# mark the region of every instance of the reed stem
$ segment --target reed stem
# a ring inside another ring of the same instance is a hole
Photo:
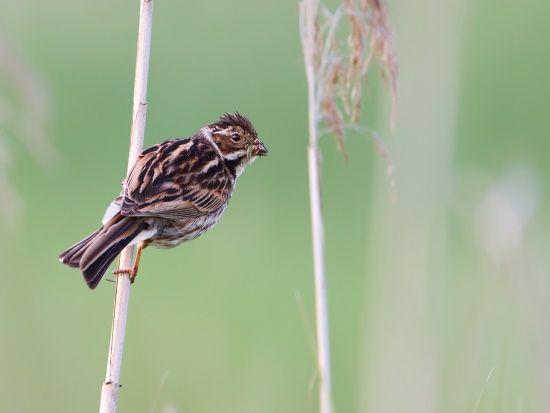
[[[140,0],[140,15],[137,50],[132,121],[128,165],[128,172],[130,171],[143,147],[145,128],[147,103],[146,98],[149,64],[153,4],[153,0]],[[130,294],[131,279],[129,275],[125,273],[117,274],[112,327],[106,376],[101,392],[100,413],[116,413],[120,384],[120,374]],[[134,246],[123,249],[120,256],[118,269],[132,267],[134,259]]]

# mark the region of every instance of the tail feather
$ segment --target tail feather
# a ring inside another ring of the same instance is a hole
[[[138,219],[129,217],[124,217],[119,213],[112,218],[106,225],[79,243],[69,249],[60,255],[61,262],[72,267],[79,267],[83,274],[85,281],[91,289],[96,288],[109,266],[123,249],[131,243],[148,225],[144,222]]]
[[[87,247],[93,240],[102,229],[98,230],[86,238],[75,245],[71,247],[60,255],[59,258],[62,263],[70,267],[76,268],[80,268],[80,262],[83,254],[86,250]]]
[[[116,243],[103,252],[103,254],[98,257],[85,268],[81,269],[83,276],[90,289],[95,289],[103,277],[106,271],[110,265],[123,249],[128,245],[130,241],[123,240]]]

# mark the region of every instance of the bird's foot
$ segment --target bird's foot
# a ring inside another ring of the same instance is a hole
[[[115,270],[111,273],[116,274],[128,274],[132,283],[134,283],[135,279],[137,275],[137,268],[135,265],[129,268],[123,268]]]

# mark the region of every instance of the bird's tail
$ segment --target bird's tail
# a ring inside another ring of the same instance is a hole
[[[138,219],[130,217],[124,217],[119,212],[110,221],[97,231],[82,241],[68,249],[59,256],[60,260],[63,264],[80,269],[89,288],[94,289],[99,283],[109,266],[120,252],[134,240],[143,230],[147,229],[148,224]]]

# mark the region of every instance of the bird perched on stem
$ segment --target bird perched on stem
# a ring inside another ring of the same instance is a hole
[[[236,111],[234,115],[226,113],[217,122],[203,127],[191,138],[169,140],[151,147],[142,152],[124,181],[121,195],[111,203],[103,219],[103,227],[60,255],[60,260],[63,264],[80,269],[88,286],[93,289],[97,286],[111,263],[125,247],[137,244],[137,252],[134,265],[130,268],[117,270],[113,273],[129,273],[133,283],[137,273],[142,250],[150,245],[162,248],[171,248],[198,237],[216,224],[226,208],[235,187],[236,180],[248,165],[260,156],[267,156],[268,152],[249,120]]]

